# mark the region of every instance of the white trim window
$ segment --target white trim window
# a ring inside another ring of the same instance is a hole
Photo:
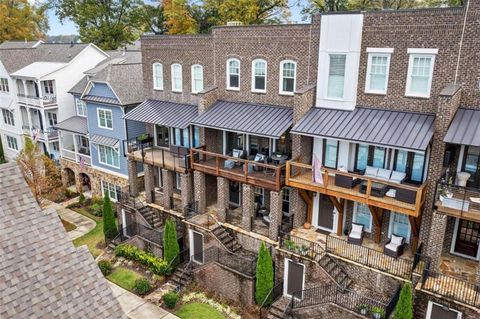
[[[4,92],[5,93],[9,92],[9,83],[7,78],[0,78],[0,92]]]
[[[240,61],[237,59],[232,58],[227,60],[226,69],[227,85],[227,89],[232,90],[239,90],[240,88]]]
[[[289,60],[285,60],[280,62],[280,83],[279,92],[280,94],[293,95],[295,91],[296,87],[296,73],[297,65],[295,61]]]
[[[409,220],[408,215],[396,212],[391,212],[390,217],[390,222],[388,235],[390,238],[393,233],[394,235],[404,237],[407,244],[410,240],[411,230],[411,228]]]
[[[352,221],[355,223],[359,224],[364,225],[364,231],[370,233],[371,233],[372,229],[372,216],[370,211],[367,205],[361,203],[355,202],[354,203],[354,208]]]
[[[203,66],[198,64],[196,64],[191,66],[191,74],[192,80],[191,78],[192,88],[192,93],[196,94],[197,93],[202,92],[204,87],[203,72]]]
[[[17,139],[14,137],[6,135],[7,144],[7,148],[14,151],[18,151],[18,146]]]
[[[429,98],[430,96],[433,73],[435,58],[435,54],[411,53],[409,57],[408,73],[407,78],[406,89],[405,96],[418,97]]]
[[[4,121],[5,124],[7,125],[14,126],[14,115],[12,111],[6,109],[2,109],[2,113]]]
[[[156,90],[163,90],[163,65],[160,63],[157,62],[152,65],[153,79],[153,89]]]
[[[109,166],[113,167],[118,168],[120,167],[119,158],[119,153],[117,149],[108,146],[102,145],[98,145],[98,158],[100,163]]]
[[[251,87],[252,92],[266,93],[267,75],[267,63],[265,60],[261,59],[256,59],[252,61],[252,89]]]
[[[86,117],[87,115],[86,103],[79,98],[75,98],[76,112],[78,116]]]
[[[102,186],[102,190],[103,196],[109,195],[108,196],[111,200],[115,202],[116,201],[119,199],[118,196],[121,192],[121,190],[120,186],[114,184],[103,180],[101,182]]]
[[[53,80],[45,80],[44,82],[43,80],[44,93],[47,95],[53,95],[54,93],[54,87]]]
[[[462,319],[462,312],[458,311],[459,310],[452,309],[445,305],[443,305],[430,301],[429,300],[427,308],[426,319],[436,319],[440,317],[445,318],[454,318],[448,315],[455,315],[456,313],[456,319]]]
[[[57,124],[58,122],[57,118],[57,114],[53,112],[46,112],[48,122],[49,126],[53,126]]]
[[[341,100],[344,96],[345,73],[346,63],[346,54],[329,54],[329,69],[327,89],[327,98],[337,99]]]
[[[98,120],[98,126],[101,128],[113,130],[113,122],[112,111],[107,109],[98,108],[97,110]]]
[[[182,65],[180,64],[176,63],[171,65],[171,69],[172,87],[172,91],[175,92],[182,92],[183,88],[182,71]]]
[[[368,61],[366,78],[365,89],[366,93],[382,94],[386,94],[388,85],[390,58],[391,55],[390,52],[372,52],[367,49],[368,55]]]

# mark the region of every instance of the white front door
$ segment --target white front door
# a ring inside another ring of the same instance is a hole
[[[190,259],[195,262],[201,264],[205,263],[204,262],[204,247],[203,234],[199,232],[190,229],[189,232],[190,254]]]

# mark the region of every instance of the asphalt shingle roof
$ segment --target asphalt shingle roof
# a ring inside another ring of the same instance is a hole
[[[1,319],[35,318],[86,318],[90,319],[99,318],[112,319],[125,317],[121,307],[86,246],[75,248],[70,240],[54,210],[42,211],[33,196],[15,163],[0,164],[0,314]]]

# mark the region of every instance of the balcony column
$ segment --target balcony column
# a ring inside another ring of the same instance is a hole
[[[226,218],[229,206],[229,181],[225,178],[221,177],[217,177],[217,213],[219,221],[224,222],[226,221]]]
[[[154,166],[149,164],[144,163],[144,170],[145,190],[145,198],[147,203],[153,203],[154,199],[154,193],[153,195],[154,189]]]
[[[202,214],[205,212],[206,206],[206,177],[204,173],[198,171],[194,171],[194,197],[197,211]]]
[[[443,214],[437,213],[436,210],[433,214],[431,223],[430,232],[429,244],[427,247],[427,254],[431,259],[431,265],[430,269],[434,271],[438,271],[443,248],[445,233],[447,225],[448,216]]]
[[[138,177],[137,162],[134,160],[129,158],[127,161],[128,172],[129,186],[129,192],[131,196],[136,197],[138,196],[139,192],[138,181]]]
[[[307,213],[307,205],[302,199],[299,192],[299,189],[295,188],[291,188],[290,191],[290,206],[289,208],[290,212],[293,212],[293,227],[296,228],[303,226],[306,221]]]
[[[186,209],[192,202],[193,200],[193,185],[192,176],[189,172],[185,174],[180,174],[181,197],[183,213]]]
[[[242,184],[242,228],[250,232],[252,228],[252,218],[255,213],[255,191],[254,186],[246,184]]]
[[[282,193],[280,192],[270,191],[270,217],[269,234],[269,238],[275,241],[279,240],[278,239],[279,231],[282,221],[282,214],[283,216],[282,207]]]
[[[172,209],[172,202],[174,186],[174,172],[166,169],[163,169],[162,167],[163,187],[162,206],[166,209]]]

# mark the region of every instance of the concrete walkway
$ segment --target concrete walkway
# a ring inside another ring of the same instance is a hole
[[[82,236],[91,231],[96,226],[96,222],[74,211],[63,206],[63,205],[51,202],[44,207],[47,208],[54,208],[57,212],[60,218],[65,220],[75,225],[77,228],[67,233],[72,241],[73,240]]]
[[[114,295],[118,300],[123,310],[126,314],[128,318],[133,319],[181,319],[158,306],[152,303],[146,301],[140,297],[109,281],[108,282]]]

